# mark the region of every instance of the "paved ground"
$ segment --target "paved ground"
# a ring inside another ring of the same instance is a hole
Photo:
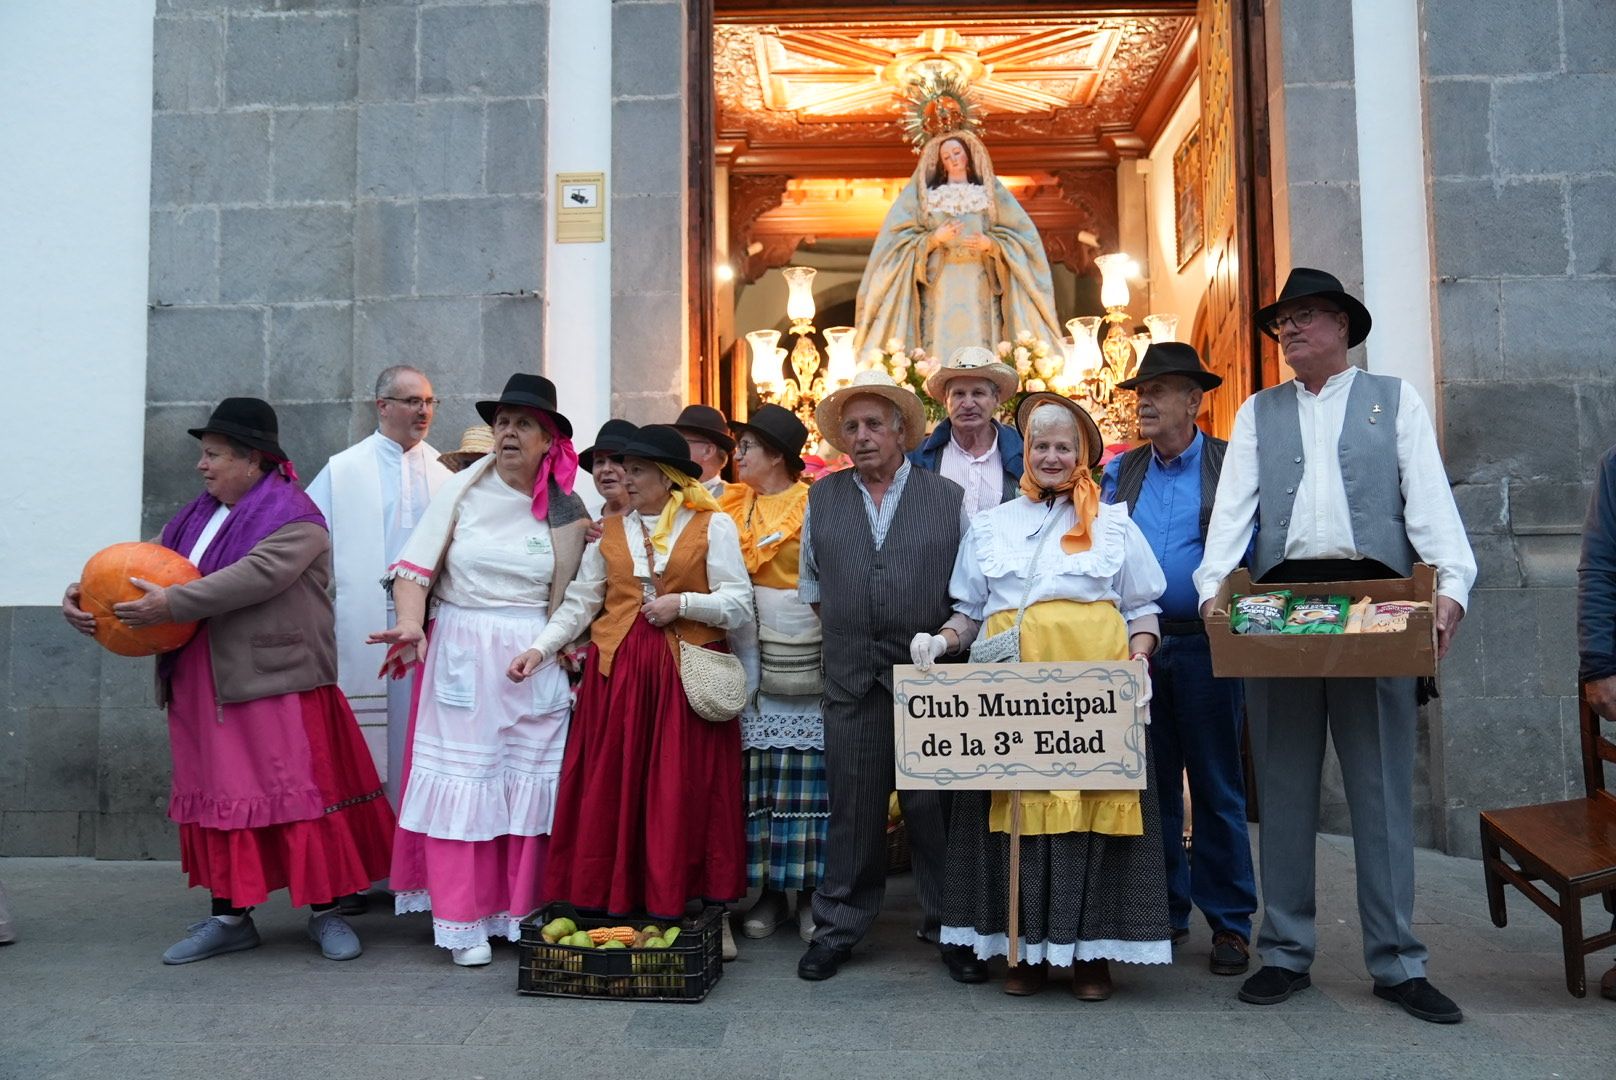
[[[960,987],[908,932],[914,905],[903,878],[872,939],[835,980],[811,985],[793,976],[800,947],[793,935],[747,943],[707,1003],[650,1005],[527,998],[516,995],[514,949],[501,946],[490,968],[461,971],[432,946],[425,918],[372,914],[356,920],[368,951],[350,964],[324,962],[303,935],[303,918],[278,901],[258,911],[263,948],[185,967],[164,968],[157,957],[206,904],[201,894],[187,895],[174,864],[0,859],[23,941],[0,950],[0,1078],[208,1078],[435,1080],[442,1078],[748,1078],[1023,1077],[1188,1078],[1611,1077],[1616,1074],[1616,1005],[1597,996],[1575,1000],[1564,991],[1556,935],[1548,920],[1523,902],[1511,902],[1515,924],[1497,931],[1487,919],[1478,863],[1420,852],[1420,931],[1434,952],[1433,979],[1466,1007],[1466,1023],[1444,1028],[1416,1021],[1369,994],[1353,912],[1350,842],[1323,837],[1319,850],[1321,948],[1312,989],[1280,1007],[1252,1008],[1235,1000],[1236,981],[1206,972],[1207,932],[1199,924],[1172,968],[1116,968],[1117,994],[1109,1003],[1080,1006],[1060,985],[1033,999],[1008,999],[995,984]],[[1589,964],[1593,981],[1609,962],[1602,956]]]

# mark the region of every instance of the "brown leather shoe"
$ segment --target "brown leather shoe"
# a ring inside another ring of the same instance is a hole
[[[1601,995],[1607,999],[1616,1000],[1616,964],[1601,978]]]
[[[1048,963],[1031,964],[1023,962],[1017,964],[1009,971],[1003,987],[1003,992],[1008,995],[1017,996],[1032,996],[1043,990],[1048,978]]]
[[[1227,976],[1244,974],[1249,968],[1249,946],[1245,939],[1233,931],[1221,931],[1214,935],[1210,959],[1210,969],[1213,974]]]
[[[1103,959],[1091,961],[1075,961],[1072,968],[1072,991],[1080,1001],[1095,1002],[1107,1000],[1112,996],[1113,986],[1110,975],[1108,961]]]

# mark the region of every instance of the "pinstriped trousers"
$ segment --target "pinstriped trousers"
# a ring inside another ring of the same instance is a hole
[[[887,848],[886,833],[888,801],[895,784],[893,704],[891,693],[877,682],[860,700],[849,702],[823,701],[825,761],[830,813],[826,842],[824,875],[813,897],[814,943],[836,948],[850,948],[864,937],[881,909],[886,883]],[[925,933],[934,940],[941,924],[946,836],[944,794],[930,791],[903,791],[898,794],[906,825]]]

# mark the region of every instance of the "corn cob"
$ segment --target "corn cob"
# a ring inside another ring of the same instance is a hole
[[[586,932],[592,942],[599,945],[611,940],[616,940],[628,945],[633,943],[636,935],[633,928],[625,926],[593,928]]]

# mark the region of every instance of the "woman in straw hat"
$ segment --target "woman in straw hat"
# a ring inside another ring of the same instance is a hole
[[[431,910],[434,940],[462,967],[490,963],[492,937],[518,938],[519,921],[540,903],[570,703],[567,675],[553,663],[536,670],[532,685],[514,688],[503,676],[510,655],[543,630],[582,558],[589,518],[572,490],[577,467],[569,420],[558,411],[554,385],[538,375],[513,374],[498,399],[477,402],[477,411],[492,426],[494,450],[452,477],[442,486],[390,572],[397,613],[395,627],[371,635],[371,641],[390,644],[387,666],[400,671],[420,654],[424,669],[411,727],[391,876],[397,914]]]
[[[1148,543],[1123,506],[1102,504],[1091,472],[1101,453],[1101,432],[1083,408],[1058,394],[1035,393],[1023,400],[1016,417],[1026,445],[1021,497],[979,514],[959,549],[950,586],[957,610],[982,623],[984,636],[1007,630],[1027,596],[1019,650],[1023,662],[1145,659],[1155,647],[1157,603],[1166,581]],[[1021,792],[1023,832],[1020,844],[1019,956],[1004,988],[1011,995],[1033,994],[1042,988],[1050,965],[1073,967],[1073,990],[1081,1000],[1102,1000],[1112,993],[1108,962],[1171,963],[1171,950],[1158,805],[1153,788],[1141,791]],[[1008,952],[1009,793],[970,791],[954,795],[949,841],[943,942],[969,947],[983,959]],[[933,650],[917,637],[914,660],[928,663]]]
[[[681,683],[680,642],[726,652],[726,634],[749,624],[753,617],[751,586],[734,523],[702,485],[684,437],[670,425],[643,426],[619,452],[632,509],[626,516],[605,519],[601,539],[588,547],[580,572],[551,621],[509,665],[509,678],[519,683],[541,669],[587,626],[594,647],[583,672],[573,729],[563,763],[547,896],[584,908],[676,919],[693,899],[728,903],[745,893],[746,868],[742,802],[740,733],[738,721],[710,722],[693,711]]]
[[[452,473],[457,473],[493,450],[493,430],[488,424],[477,424],[466,428],[463,432],[459,446],[455,450],[441,453],[437,460]]]

